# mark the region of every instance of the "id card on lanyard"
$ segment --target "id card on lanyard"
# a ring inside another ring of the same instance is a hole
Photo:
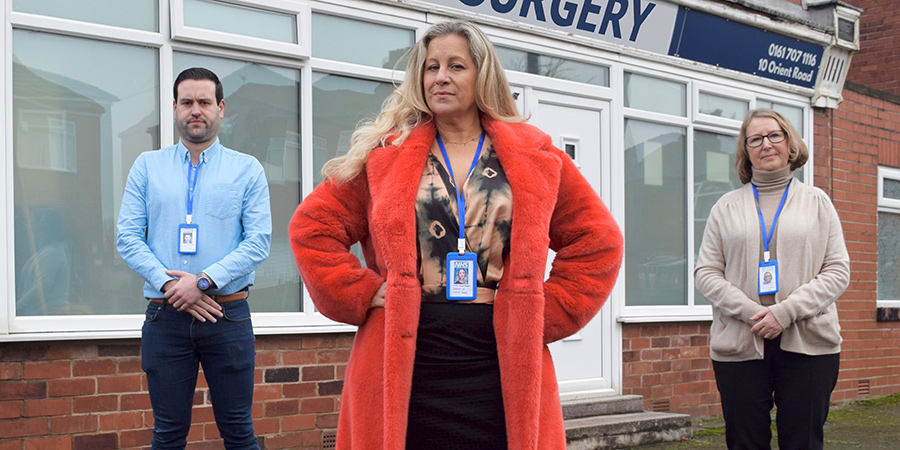
[[[762,235],[764,246],[764,256],[758,267],[758,295],[764,295],[773,294],[778,291],[779,283],[778,260],[770,259],[769,244],[773,236],[776,225],[785,203],[791,181],[789,180],[782,197],[774,218],[770,231],[767,234],[764,218],[759,203],[759,199],[757,187],[753,185],[754,196],[756,200]]]
[[[451,301],[474,300],[477,294],[477,255],[473,252],[466,252],[465,227],[465,198],[462,192],[463,185],[478,162],[486,134],[482,130],[476,153],[470,168],[461,184],[456,182],[450,161],[440,135],[437,135],[437,140],[450,176],[456,186],[456,194],[459,217],[459,228],[458,251],[448,253],[446,257],[446,298]]]
[[[187,206],[186,223],[179,224],[178,229],[178,253],[183,254],[196,254],[198,249],[199,228],[197,224],[192,224],[192,214],[194,195],[194,190],[196,186],[199,170],[199,163],[195,166],[189,162],[188,181]],[[193,182],[191,176],[193,173]]]

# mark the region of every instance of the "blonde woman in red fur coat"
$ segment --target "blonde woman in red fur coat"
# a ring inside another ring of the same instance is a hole
[[[319,311],[331,319],[359,326],[346,374],[337,437],[338,449],[566,449],[566,440],[555,372],[547,344],[577,332],[598,312],[614,285],[622,258],[622,237],[613,217],[567,155],[552,145],[550,137],[524,121],[517,111],[498,56],[484,33],[466,21],[436,23],[410,51],[405,80],[387,101],[378,117],[355,131],[349,153],[325,164],[323,183],[300,204],[290,223],[290,241],[303,279]],[[362,244],[365,268],[349,250],[356,241]],[[544,279],[549,247],[557,252],[549,276]],[[472,276],[454,277],[460,267]],[[461,209],[465,228],[459,228]]]

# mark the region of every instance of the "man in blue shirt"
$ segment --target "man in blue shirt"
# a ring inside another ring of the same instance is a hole
[[[254,338],[247,299],[256,268],[268,256],[271,232],[271,216],[268,187],[263,168],[255,158],[221,146],[217,136],[224,109],[223,88],[216,75],[205,68],[183,70],[174,83],[174,114],[180,140],[177,145],[141,154],[134,163],[128,177],[118,221],[117,249],[127,265],[145,280],[143,294],[149,301],[142,333],[142,367],[146,374],[154,419],[153,449],[184,448],[191,423],[191,412],[199,365],[203,367],[218,428],[227,449],[258,449],[251,416],[255,358]]]

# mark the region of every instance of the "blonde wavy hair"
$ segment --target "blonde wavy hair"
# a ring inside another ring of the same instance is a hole
[[[738,176],[742,184],[750,183],[752,176],[752,166],[749,155],[749,149],[746,144],[747,129],[751,121],[756,118],[769,118],[774,119],[785,133],[789,151],[789,162],[793,171],[801,167],[807,162],[809,155],[806,145],[802,140],[800,134],[787,118],[773,109],[756,109],[748,112],[742,124],[738,138],[735,167]]]
[[[385,101],[376,119],[363,122],[351,135],[351,146],[347,154],[331,159],[322,168],[323,179],[343,183],[353,178],[363,170],[369,153],[375,148],[402,144],[416,126],[433,118],[425,99],[423,81],[424,67],[428,46],[433,39],[453,34],[461,36],[467,40],[470,53],[477,69],[476,90],[476,104],[480,112],[498,120],[510,123],[527,121],[518,112],[499,57],[493,45],[484,33],[472,23],[462,20],[449,20],[437,23],[427,30],[425,34],[404,56],[408,61],[404,80]]]

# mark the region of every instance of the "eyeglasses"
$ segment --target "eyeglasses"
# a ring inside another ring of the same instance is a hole
[[[755,135],[749,136],[745,138],[745,142],[747,146],[753,148],[758,147],[762,145],[764,139],[768,139],[770,143],[774,144],[782,142],[786,137],[786,132],[783,130],[778,130],[770,133],[766,135]]]

